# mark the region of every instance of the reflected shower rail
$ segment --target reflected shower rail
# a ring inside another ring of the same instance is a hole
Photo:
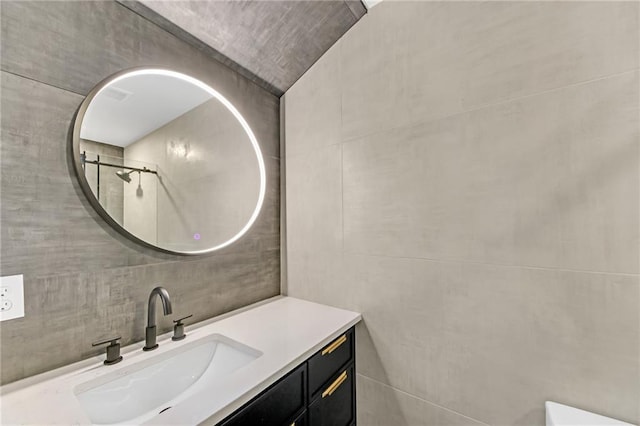
[[[97,155],[97,160],[87,160],[85,152],[81,153],[81,161],[83,165],[86,163],[95,164],[99,166],[105,166],[123,169],[127,169],[132,171],[143,172],[149,173],[158,174],[158,172],[154,170],[149,169],[145,167],[141,168],[131,167],[127,166],[108,163],[102,162],[100,161],[99,157],[101,156]]]
[[[145,167],[142,168],[132,167],[103,162],[100,161],[100,156],[98,153],[96,156],[96,160],[86,160],[86,151],[83,151],[80,156],[81,163],[83,168],[86,172],[85,164],[95,164],[97,167],[97,179],[96,183],[97,189],[96,197],[99,201],[100,197],[100,166],[104,166],[123,169],[131,170],[127,173],[124,173],[121,171],[116,172],[116,175],[127,183],[131,180],[128,175],[134,172],[139,172],[150,173],[158,175],[158,172],[155,170],[149,169]]]

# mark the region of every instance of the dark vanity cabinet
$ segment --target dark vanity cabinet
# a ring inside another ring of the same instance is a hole
[[[355,375],[355,330],[351,328],[249,402],[221,422],[218,426],[257,426],[261,425],[278,426],[351,426],[356,424]]]

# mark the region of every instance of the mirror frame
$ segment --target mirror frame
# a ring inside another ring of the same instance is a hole
[[[88,94],[79,107],[73,119],[73,127],[70,151],[77,179],[84,194],[91,205],[102,218],[114,229],[127,238],[146,247],[165,253],[188,256],[207,254],[221,249],[230,245],[242,237],[251,227],[255,222],[261,210],[265,198],[266,182],[265,164],[259,144],[253,132],[244,118],[231,102],[207,84],[191,76],[175,71],[160,67],[137,67],[123,70],[109,76],[96,85]],[[205,90],[220,102],[230,111],[243,127],[251,142],[258,161],[260,177],[260,189],[257,204],[249,220],[241,230],[228,240],[209,249],[189,251],[175,251],[160,247],[141,239],[125,229],[122,225],[112,218],[102,206],[94,194],[86,178],[80,158],[80,133],[84,117],[91,102],[106,86],[129,75],[144,74],[148,73],[165,75],[183,79]]]

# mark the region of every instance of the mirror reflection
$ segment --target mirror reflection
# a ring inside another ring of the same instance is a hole
[[[230,244],[242,236],[255,220],[262,204],[265,184],[264,165],[258,144],[246,121],[231,104],[212,88],[186,75],[170,71],[146,69],[120,73],[95,89],[80,107],[74,131],[74,156],[81,186],[100,214],[125,235],[165,251],[186,254],[206,253]]]

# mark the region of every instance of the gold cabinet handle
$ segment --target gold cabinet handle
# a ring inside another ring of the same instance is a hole
[[[322,393],[322,398],[324,398],[327,396],[331,396],[337,389],[347,378],[347,374],[346,370]]]
[[[343,335],[323,350],[321,354],[323,355],[330,354],[334,351],[347,340],[346,334],[344,335]]]

